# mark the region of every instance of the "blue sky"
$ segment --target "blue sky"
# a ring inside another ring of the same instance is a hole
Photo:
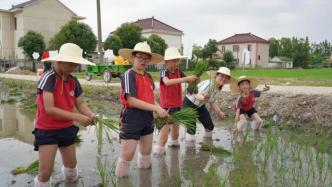
[[[194,0],[141,0],[137,1],[129,0],[123,0],[119,1],[111,0],[101,0],[102,10],[102,26],[103,38],[107,37],[108,33],[112,31],[122,23],[125,22],[136,21],[137,19],[147,18],[152,16],[183,31],[185,35],[183,39],[185,50],[188,54],[193,43],[204,45],[210,37],[219,41],[236,33],[250,32],[266,39],[273,37],[289,37],[293,36],[302,37],[309,36],[310,41],[314,41],[318,42],[326,39],[332,42],[332,1],[328,0],[230,0]],[[96,0],[59,0],[79,15],[87,18],[84,22],[88,23],[95,32],[97,27],[96,22]],[[5,9],[10,8],[11,4],[17,4],[26,0],[0,0],[0,8]]]

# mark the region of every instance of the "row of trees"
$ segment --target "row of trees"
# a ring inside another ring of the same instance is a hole
[[[331,43],[326,40],[322,42],[318,43],[314,43],[310,44],[308,37],[304,38],[298,38],[294,37],[290,38],[284,37],[280,39],[272,38],[269,39],[270,47],[269,56],[271,57],[280,56],[284,56],[293,59],[293,63],[294,67],[301,67],[305,68],[312,67],[320,67],[329,65],[329,60],[328,60],[332,53],[332,47]]]
[[[163,55],[167,47],[166,41],[157,35],[153,34],[146,38],[142,37],[142,29],[134,23],[124,23],[119,27],[110,35],[107,38],[104,43],[104,50],[111,49],[116,56],[120,48],[133,48],[136,43],[143,41],[147,41],[151,47],[151,50],[156,53]],[[69,42],[74,43],[78,45],[82,48],[84,52],[84,56],[95,51],[97,42],[97,39],[90,26],[84,23],[73,20],[64,25],[56,35],[50,40],[48,45],[50,50],[55,50],[59,49],[62,44]],[[30,31],[19,39],[18,46],[22,48],[24,53],[27,58],[32,59],[33,52],[37,52],[40,54],[45,50],[46,44],[43,37],[41,33]]]

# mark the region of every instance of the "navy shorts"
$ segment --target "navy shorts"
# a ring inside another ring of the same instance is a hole
[[[66,147],[71,145],[75,143],[79,129],[77,126],[73,125],[65,129],[50,130],[36,129],[32,132],[35,136],[34,146],[34,150],[37,151],[40,145],[51,145],[55,144],[59,147]]]
[[[247,111],[245,111],[241,109],[240,110],[240,114],[247,114],[249,118],[250,117],[255,113],[257,113],[256,109],[254,108],[255,107],[251,108]]]
[[[122,123],[120,126],[120,139],[130,139],[139,140],[141,136],[143,136],[151,134],[154,132],[154,124],[153,126],[152,122],[148,123],[143,123],[139,122],[133,123],[133,122],[131,123]]]

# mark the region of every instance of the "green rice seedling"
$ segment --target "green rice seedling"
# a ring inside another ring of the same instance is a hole
[[[111,179],[111,175],[112,175],[111,171],[109,167],[109,162],[108,160],[102,161],[103,160],[99,158],[98,160],[97,158],[97,167],[98,173],[101,179],[101,183],[100,186],[103,187],[108,187]]]
[[[231,156],[232,154],[233,153],[227,150],[222,147],[217,147],[213,145],[209,144],[202,143],[201,148],[202,151],[207,151],[211,153],[212,154],[214,154],[220,156]]]
[[[34,160],[34,161],[30,163],[27,167],[18,167],[12,170],[11,172],[13,175],[24,174],[22,173],[27,173],[31,175],[35,175],[38,174],[39,166],[39,160]]]
[[[195,66],[194,75],[198,77],[201,77],[203,73],[207,70],[208,64],[206,61],[198,61],[196,65]],[[197,81],[190,82],[188,85],[187,92],[190,94],[194,94],[198,93],[198,90],[197,85],[199,82],[199,80],[195,80]]]
[[[160,130],[163,126],[167,124],[176,123],[182,125],[186,128],[190,130],[194,130],[196,127],[196,119],[198,116],[197,111],[191,108],[185,108],[172,114],[167,117],[163,118],[157,117],[154,119],[154,123],[155,123],[157,129]]]

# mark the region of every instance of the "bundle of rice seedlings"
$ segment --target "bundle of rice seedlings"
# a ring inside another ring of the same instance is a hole
[[[207,144],[203,143],[201,146],[201,150],[203,151],[207,151],[213,154],[221,156],[231,156],[232,154],[231,152],[227,150],[222,147],[217,147],[213,145],[209,144]]]
[[[14,175],[22,174],[23,173],[27,173],[31,175],[36,175],[38,174],[39,166],[39,160],[34,160],[34,161],[30,163],[27,167],[18,167],[12,170],[11,173]]]
[[[120,132],[119,128],[120,120],[118,119],[105,118],[102,116],[96,116],[93,120],[93,124],[97,125],[96,126],[96,134],[98,142],[98,145],[102,145],[103,139],[103,135],[105,135],[109,143],[112,143],[112,133],[114,133],[119,134]],[[105,127],[107,128],[104,128]]]
[[[167,124],[176,123],[180,125],[182,125],[186,128],[190,130],[194,130],[196,127],[196,119],[198,116],[197,111],[191,108],[185,108],[173,113],[167,117],[164,118],[156,117],[154,121],[157,129],[160,130],[163,126]]]
[[[201,77],[203,73],[207,70],[208,64],[207,62],[203,61],[198,61],[195,66],[194,75],[198,77]],[[199,80],[195,80],[197,81],[190,82],[188,86],[187,91],[190,94],[197,94],[198,92],[197,84],[199,83]]]

